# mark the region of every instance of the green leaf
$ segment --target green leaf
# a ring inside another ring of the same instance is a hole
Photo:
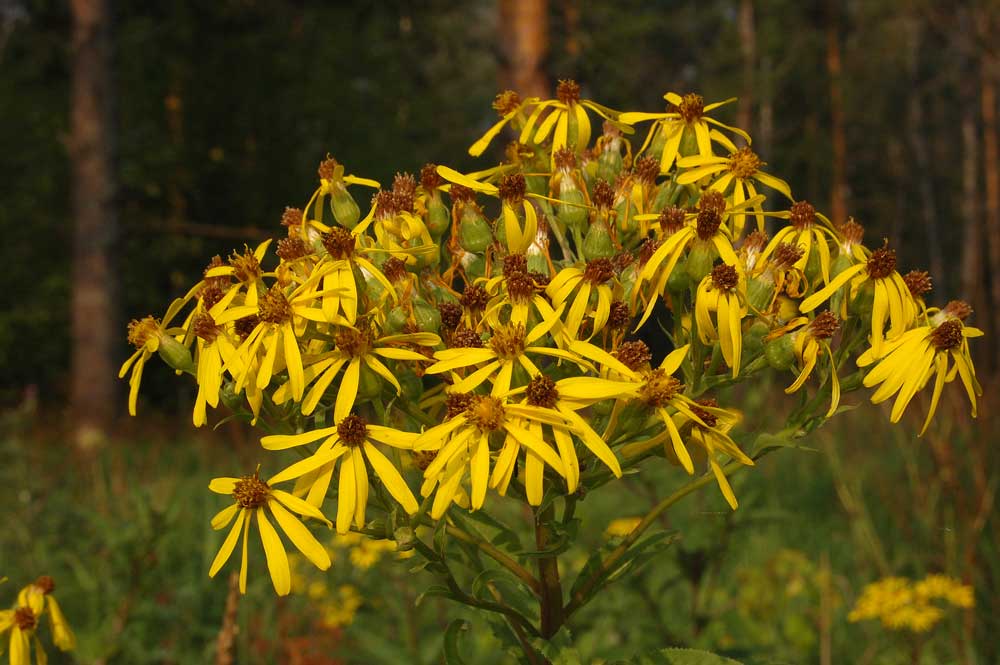
[[[636,665],[741,665],[737,661],[704,651],[679,648],[668,648],[633,658],[630,662]]]
[[[469,622],[462,619],[456,619],[449,624],[444,635],[444,653],[446,665],[465,665],[465,661],[461,658],[458,647],[458,640],[461,633],[469,629]]]
[[[414,606],[419,606],[426,597],[442,597],[451,599],[453,596],[452,592],[447,587],[440,585],[435,585],[428,588],[417,596],[414,602]]]

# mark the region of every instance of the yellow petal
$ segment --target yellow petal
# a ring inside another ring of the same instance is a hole
[[[211,566],[209,572],[209,577],[214,577],[231,555],[241,531],[244,527],[244,523],[247,519],[247,511],[244,509],[239,512],[236,520],[227,537],[224,541]]]
[[[376,474],[381,480],[386,489],[408,514],[415,514],[419,508],[418,504],[412,492],[400,473],[388,458],[372,444],[366,443],[364,447],[364,451]]]
[[[268,505],[278,524],[298,550],[320,570],[327,570],[331,565],[329,554],[308,529],[294,516],[289,512],[277,501],[271,500]]]
[[[290,591],[290,571],[286,553],[281,542],[280,538],[274,528],[267,519],[263,510],[256,510],[258,525],[269,571],[276,593],[280,596],[287,595]]]

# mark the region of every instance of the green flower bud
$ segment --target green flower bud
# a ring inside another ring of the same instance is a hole
[[[389,334],[401,334],[403,331],[408,321],[408,315],[405,309],[401,306],[397,306],[390,310],[386,318],[384,329]]]
[[[587,260],[599,258],[611,258],[615,253],[615,247],[608,228],[606,224],[602,222],[598,222],[590,225],[583,243],[583,253]]]
[[[849,314],[865,318],[869,318],[872,312],[874,303],[874,285],[871,280],[867,280],[862,284],[854,298],[849,302],[848,309]],[[846,296],[850,285],[845,285],[842,298]]]
[[[820,253],[817,251],[811,251],[805,267],[804,273],[807,279],[810,284],[815,284],[820,281],[822,274],[822,270],[820,258]]]
[[[530,272],[537,272],[545,275],[549,275],[549,266],[545,256],[543,254],[533,253],[529,253],[527,256],[527,270]]]
[[[415,299],[413,306],[413,313],[417,328],[422,332],[438,333],[441,323],[441,316],[439,311],[421,299]]]
[[[225,406],[232,411],[237,412],[242,409],[245,405],[242,395],[235,392],[235,382],[231,381],[224,381],[220,394],[220,399]]]
[[[396,551],[408,551],[414,548],[416,540],[415,534],[413,528],[406,526],[395,528],[393,538],[396,543]]]
[[[335,186],[330,198],[330,207],[337,222],[342,226],[349,229],[353,229],[357,224],[360,218],[360,208],[354,199],[343,185]]]
[[[610,183],[614,183],[623,168],[623,159],[621,153],[617,150],[604,150],[598,158],[598,162],[596,178],[605,180]]]
[[[678,189],[673,182],[666,182],[658,185],[649,212],[655,214],[662,212],[666,207],[674,202]]]
[[[459,243],[462,248],[471,253],[480,253],[485,251],[493,241],[493,235],[487,221],[470,206],[465,208],[462,217],[459,232]]]
[[[691,283],[691,278],[687,270],[687,257],[681,257],[676,264],[667,281],[667,287],[670,292],[676,294],[681,294],[685,293],[690,289]]]
[[[485,259],[482,254],[476,254],[467,262],[463,261],[464,269],[465,274],[468,280],[473,280],[485,276],[486,266]]]
[[[743,368],[750,361],[755,358],[763,351],[764,343],[763,339],[769,332],[769,328],[763,321],[756,321],[747,331],[743,336],[742,345],[742,350]]]
[[[751,308],[757,311],[765,311],[770,305],[774,296],[774,283],[769,280],[760,279],[755,277],[748,280],[747,289],[747,297]]]
[[[191,354],[188,348],[169,335],[165,334],[161,334],[159,338],[158,353],[161,358],[167,365],[176,370],[184,372],[189,372],[193,373],[195,369]]]
[[[360,368],[359,378],[358,401],[369,400],[380,395],[383,388],[384,379],[378,375],[366,365],[362,364]]]
[[[711,272],[717,253],[715,249],[710,243],[704,242],[695,242],[690,251],[686,264],[687,273],[691,279],[695,284],[699,284],[703,278]]]
[[[666,137],[662,129],[659,129],[654,136],[647,150],[647,155],[661,161],[666,141]]]
[[[764,350],[765,356],[770,366],[775,369],[783,371],[790,369],[795,360],[794,343],[791,334],[785,334],[764,344]]]
[[[533,194],[544,196],[548,196],[548,180],[546,176],[542,175],[525,175],[526,191]]]
[[[421,380],[410,368],[405,368],[400,371],[394,372],[400,384],[402,398],[414,402],[418,401],[421,397],[423,393],[423,385]]]
[[[435,194],[429,198],[427,207],[428,211],[426,226],[433,239],[438,240],[450,226],[451,222],[450,212],[448,208],[444,203],[439,195]]]
[[[683,133],[679,146],[679,157],[691,156],[700,154],[695,131],[690,127],[686,126]]]
[[[557,218],[559,222],[569,228],[582,228],[586,222],[588,217],[588,211],[585,205],[585,196],[574,184],[571,189],[564,186],[568,179],[563,180],[564,185],[559,197],[566,204],[557,204]]]

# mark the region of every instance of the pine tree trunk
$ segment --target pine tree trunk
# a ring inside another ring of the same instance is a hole
[[[741,0],[738,23],[743,70],[743,89],[739,104],[737,122],[737,127],[753,133],[755,129],[752,125],[753,110],[755,93],[756,49],[756,31],[755,26],[753,0]],[[744,142],[737,137],[738,144]]]
[[[88,448],[109,432],[116,405],[116,369],[114,359],[115,341],[121,337],[116,321],[115,294],[116,276],[112,268],[112,250],[116,235],[115,188],[113,169],[110,7],[108,0],[71,0],[73,19],[71,123],[70,151],[72,179],[72,204],[74,221],[72,283],[72,367],[70,405],[73,417],[74,438],[81,448]]]
[[[501,46],[506,57],[507,65],[506,77],[507,85],[524,97],[537,96],[547,98],[551,93],[542,65],[548,46],[548,0],[501,0],[499,4],[501,33],[503,41]]]
[[[847,150],[843,112],[842,89],[842,64],[839,34],[840,26],[840,13],[839,0],[830,0],[827,4],[828,15],[827,20],[827,47],[826,60],[829,82],[832,150],[832,172],[830,215],[832,221],[838,225],[847,222],[846,154]]]
[[[989,261],[990,283],[990,304],[989,311],[992,316],[992,329],[994,333],[1000,329],[1000,157],[998,153],[997,101],[996,93],[998,66],[996,55],[984,52],[981,63],[981,108],[983,127],[983,164],[985,183],[985,199],[986,243]],[[994,372],[1000,372],[1000,344],[994,342],[993,367]]]

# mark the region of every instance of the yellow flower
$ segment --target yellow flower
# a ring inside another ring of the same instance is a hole
[[[49,576],[41,576],[34,582],[23,588],[19,593],[17,602],[18,606],[31,608],[36,616],[48,612],[51,625],[53,642],[61,651],[69,651],[76,648],[76,639],[54,595],[55,585],[54,580]]]
[[[395,466],[376,446],[376,442],[402,449],[411,449],[417,435],[367,423],[362,417],[348,414],[336,426],[294,435],[275,435],[262,438],[261,443],[267,450],[278,450],[307,444],[326,438],[313,455],[290,466],[272,478],[273,482],[302,478],[308,490],[307,501],[309,505],[318,507],[322,504],[331,481],[336,463],[340,460],[336,526],[338,533],[343,534],[349,531],[352,521],[359,528],[364,526],[369,489],[368,463],[390,494],[410,514],[416,513],[418,506],[413,494]]]
[[[826,414],[828,418],[834,414],[839,404],[840,394],[840,387],[833,355],[828,340],[836,331],[839,326],[838,320],[832,312],[824,311],[811,320],[805,317],[797,317],[781,328],[771,332],[766,339],[772,340],[788,334],[796,360],[801,368],[795,381],[784,390],[788,395],[800,389],[815,368],[821,351],[825,351],[830,361],[830,375],[832,391],[831,405]]]
[[[649,120],[656,120],[639,152],[643,152],[655,140],[664,142],[660,159],[660,173],[668,172],[678,157],[682,139],[686,132],[694,135],[699,155],[703,157],[710,157],[714,155],[711,145],[713,139],[727,146],[732,145],[726,137],[710,127],[710,124],[738,134],[749,144],[751,140],[748,134],[739,128],[726,125],[704,114],[736,100],[732,98],[719,102],[705,104],[702,96],[692,93],[681,96],[674,92],[668,92],[663,97],[670,105],[667,112],[661,113],[629,112],[620,114],[619,121],[628,125]]]
[[[678,166],[687,169],[676,177],[676,182],[683,185],[696,183],[706,177],[713,177],[709,189],[725,194],[731,184],[733,184],[732,200],[735,207],[758,196],[754,181],[783,193],[789,200],[793,200],[789,186],[785,181],[759,170],[766,164],[752,151],[746,147],[731,151],[729,157],[705,156],[699,155],[678,159]],[[740,237],[744,226],[746,214],[741,212],[733,216],[733,236]],[[764,215],[759,203],[750,206],[757,219],[758,230],[764,231]]]
[[[356,324],[359,310],[359,298],[358,285],[355,275],[355,269],[359,269],[379,282],[389,296],[395,301],[397,294],[389,281],[377,267],[362,255],[363,250],[356,247],[357,239],[361,237],[360,228],[353,233],[339,227],[334,227],[322,235],[321,242],[328,253],[315,268],[323,275],[322,311],[327,322],[352,326]]]
[[[740,371],[742,348],[742,337],[741,320],[747,313],[745,278],[734,265],[724,263],[715,267],[700,283],[695,298],[695,317],[699,338],[703,344],[710,344],[716,340],[719,341],[724,360],[731,369],[733,378],[737,377]],[[709,316],[714,312],[718,323]]]
[[[36,663],[46,663],[47,661],[42,645],[35,631],[38,623],[39,613],[29,606],[19,606],[14,609],[0,611],[0,634],[9,630],[10,634],[9,643],[10,665],[31,665],[31,639],[34,638],[36,651]]]
[[[497,95],[492,107],[501,115],[500,119],[481,137],[467,150],[471,156],[480,156],[492,141],[502,130],[508,124],[516,120],[523,122],[524,118],[522,112],[526,109],[538,103],[540,98],[534,97],[522,100],[516,92],[508,90]]]
[[[503,449],[507,451],[506,455],[516,457],[520,445],[565,478],[565,471],[561,458],[549,444],[523,426],[524,422],[534,420],[565,427],[565,418],[552,410],[512,403],[505,397],[452,393],[447,398],[448,413],[446,422],[426,430],[414,443],[414,451],[430,450],[437,451],[435,458],[426,468],[421,493],[425,497],[437,490],[431,509],[433,519],[440,519],[457,496],[462,482],[468,472],[471,486],[470,509],[475,510],[482,508],[488,485],[500,486],[504,474],[494,476],[492,484],[490,474],[490,437],[494,432],[504,437]],[[526,481],[526,490],[530,501],[540,502],[542,494],[542,475],[533,471]],[[509,464],[504,457],[504,471]]]
[[[875,359],[882,357],[885,340],[900,336],[912,323],[917,315],[916,306],[904,281],[896,270],[896,252],[885,246],[872,252],[867,260],[848,267],[837,275],[822,289],[814,293],[801,302],[800,311],[808,313],[832,297],[840,288],[849,283],[848,300],[853,299],[859,290],[869,285],[874,289],[874,296],[871,317],[871,336],[872,354]],[[890,325],[888,332],[884,331],[887,320]]]
[[[816,211],[812,205],[805,201],[794,202],[788,212],[773,213],[775,217],[790,219],[791,224],[778,232],[763,251],[761,258],[766,259],[783,243],[791,243],[803,249],[801,257],[792,265],[804,274],[812,256],[817,255],[822,278],[825,284],[830,281],[831,254],[828,242],[838,240],[830,220]],[[818,219],[822,224],[817,223]]]
[[[354,228],[358,223],[360,212],[357,204],[347,190],[347,185],[360,185],[377,189],[381,187],[377,181],[356,176],[343,174],[346,168],[328,155],[326,159],[321,162],[318,169],[320,184],[313,194],[303,211],[304,222],[301,226],[302,238],[307,242],[313,242],[318,234],[330,231],[332,225],[324,224],[324,200],[329,196],[329,206],[337,223],[346,228]]]
[[[167,310],[162,323],[150,315],[141,320],[132,320],[128,326],[128,340],[137,350],[122,364],[118,375],[121,380],[131,370],[129,381],[130,388],[128,404],[129,414],[135,417],[138,393],[145,364],[153,354],[158,352],[176,369],[182,369],[183,364],[192,362],[187,351],[165,328],[185,304],[184,299],[176,299]]]
[[[285,491],[272,488],[270,484],[280,482],[276,475],[266,482],[259,479],[259,470],[251,476],[214,478],[208,487],[213,492],[232,495],[235,503],[216,514],[211,521],[213,529],[219,530],[233,524],[210,568],[209,576],[214,577],[230,557],[242,531],[242,562],[239,581],[242,594],[246,591],[248,548],[248,534],[251,521],[256,517],[271,579],[278,595],[286,595],[290,592],[291,578],[287,555],[279,535],[267,517],[268,511],[299,551],[322,571],[332,565],[327,551],[293,513],[318,519],[330,526],[329,522],[317,508]]]
[[[879,386],[871,398],[873,403],[880,403],[895,395],[896,399],[891,414],[891,422],[898,422],[913,396],[927,384],[931,377],[935,378],[930,407],[921,430],[921,435],[926,430],[937,407],[944,384],[952,381],[958,374],[969,398],[973,418],[977,415],[976,397],[982,393],[968,349],[968,338],[981,336],[983,332],[976,328],[964,326],[963,319],[971,313],[971,308],[965,303],[954,301],[941,310],[931,314],[928,324],[908,331],[883,345],[881,356],[876,355],[874,346],[859,357],[857,363],[861,367],[866,367],[878,360],[876,365],[864,378],[865,387]]]
[[[580,153],[589,145],[591,134],[591,125],[587,110],[593,111],[606,120],[614,121],[620,114],[616,111],[592,101],[580,98],[580,86],[573,80],[561,80],[557,87],[557,99],[534,102],[532,112],[526,120],[519,137],[519,143],[540,145],[551,136],[551,152],[553,156],[558,150],[568,147]],[[542,120],[542,116],[547,110],[549,114]],[[631,128],[622,128],[631,133]]]
[[[698,444],[704,450],[708,464],[725,499],[733,510],[738,509],[738,503],[732,488],[717,459],[717,454],[721,453],[747,466],[755,465],[753,460],[747,456],[729,436],[729,432],[740,421],[740,413],[719,408],[714,400],[701,400],[690,408],[699,419],[691,421],[690,437],[692,441]]]
[[[237,281],[226,289],[222,300],[228,305],[240,291],[245,291],[244,305],[248,307],[256,306],[260,291],[263,286],[263,280],[264,272],[260,264],[272,240],[268,239],[260,243],[251,253],[249,247],[245,246],[243,254],[232,253],[228,265],[223,265],[220,261],[212,263],[204,273],[205,278],[202,284],[213,284],[212,280],[219,280],[220,285],[224,278],[235,277]]]
[[[583,367],[589,366],[583,359],[567,351],[535,344],[543,339],[559,321],[558,317],[561,307],[552,317],[539,323],[526,333],[524,326],[520,324],[502,325],[495,327],[485,348],[452,348],[435,352],[434,357],[438,361],[426,369],[426,373],[433,375],[477,365],[482,366],[464,378],[457,378],[450,388],[452,392],[460,393],[471,392],[488,379],[493,380],[492,394],[506,394],[510,389],[514,371],[519,365],[533,378],[542,372],[527,355],[534,354],[553,357],[569,361]]]
[[[193,413],[193,424],[197,427],[204,425],[207,419],[206,406],[217,407],[222,386],[224,366],[234,376],[241,372],[242,364],[237,351],[238,339],[225,327],[226,319],[217,320],[206,310],[196,315],[192,323],[192,329],[197,338],[196,343],[196,375],[198,387]]]
[[[600,332],[608,322],[614,297],[613,293],[615,274],[614,265],[609,258],[597,258],[587,262],[583,269],[573,266],[562,268],[552,279],[546,289],[553,306],[561,312],[572,299],[563,328],[564,339],[569,341],[577,339],[582,324],[588,313],[593,317],[593,323],[588,338]],[[591,311],[590,302],[592,292],[596,294],[596,308]]]
[[[422,346],[437,346],[441,339],[433,333],[414,333],[377,337],[374,325],[369,320],[363,320],[358,327],[341,327],[334,335],[336,347],[310,359],[304,371],[303,385],[311,386],[302,403],[302,413],[307,416],[313,412],[330,385],[340,372],[344,368],[334,407],[333,420],[339,421],[345,418],[353,409],[359,388],[362,366],[366,367],[393,385],[398,396],[402,389],[396,378],[379,358],[410,361],[426,361],[427,357],[414,351],[393,346],[399,344],[414,344]],[[272,399],[279,404],[294,396],[294,384],[290,381],[275,391]]]

